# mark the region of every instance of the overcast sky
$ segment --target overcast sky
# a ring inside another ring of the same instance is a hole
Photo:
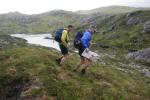
[[[0,13],[4,13],[17,11],[26,14],[36,14],[45,12],[56,9],[61,9],[70,11],[85,10],[93,9],[94,8],[107,6],[114,5],[128,6],[139,7],[150,7],[150,0],[0,0]]]

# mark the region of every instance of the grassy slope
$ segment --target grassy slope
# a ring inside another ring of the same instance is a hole
[[[119,15],[110,17],[105,20],[101,20],[98,18],[96,18],[98,28],[101,34],[94,35],[94,40],[97,44],[92,46],[92,48],[100,51],[102,59],[98,64],[94,64],[88,73],[88,76],[81,76],[79,72],[74,72],[72,71],[79,60],[78,56],[76,54],[72,54],[68,62],[65,66],[59,66],[55,61],[60,53],[54,50],[50,50],[46,48],[22,45],[25,44],[21,42],[21,45],[18,46],[9,44],[8,48],[2,49],[0,52],[0,100],[4,96],[11,97],[11,95],[15,95],[19,98],[21,90],[15,93],[16,89],[15,87],[18,86],[23,85],[29,81],[36,79],[43,83],[44,88],[40,89],[36,88],[25,95],[38,96],[46,96],[47,99],[50,99],[50,97],[55,96],[60,100],[121,100],[138,100],[136,99],[145,100],[149,100],[150,96],[149,97],[150,89],[150,79],[145,77],[139,73],[137,69],[131,68],[131,66],[135,66],[130,64],[131,61],[125,60],[124,54],[128,53],[123,50],[137,50],[149,47],[149,35],[141,33],[143,29],[143,23],[149,19],[149,11],[138,11],[135,15],[140,17],[142,23],[136,25],[130,26],[126,25],[127,20],[126,15]],[[115,25],[115,29],[109,32],[108,29],[111,25]],[[3,37],[8,42],[10,37],[6,36],[0,36],[1,39]],[[64,80],[60,79],[60,75],[64,76]],[[121,68],[126,69],[128,72],[120,70]],[[48,21],[50,18],[45,18],[42,20]],[[106,49],[100,47],[113,47]]]
[[[79,72],[74,72],[72,71],[79,59],[76,54],[72,54],[67,64],[63,66],[59,66],[55,61],[60,53],[54,50],[50,50],[46,48],[38,47],[33,47],[25,46],[21,47],[17,46],[12,46],[14,47],[4,49],[0,51],[0,95],[9,97],[12,93],[15,86],[26,83],[31,80],[36,79],[43,83],[43,89],[36,88],[31,91],[25,95],[32,96],[44,96],[45,100],[50,100],[50,97],[55,96],[60,100],[134,100],[138,99],[143,100],[149,100],[150,86],[149,82],[150,80],[138,73],[136,69],[133,69],[133,73],[128,74],[128,73],[123,72],[116,69],[117,68],[123,67],[123,65],[119,65],[119,62],[125,63],[125,60],[121,61],[119,56],[112,59],[106,56],[102,58],[106,64],[101,63],[94,64],[88,73],[88,76],[81,76]],[[59,74],[60,75],[64,76],[63,80],[59,78]],[[19,92],[13,95],[18,95],[19,98]],[[104,50],[105,53],[109,51]]]
[[[150,39],[149,41],[150,35],[146,33],[142,33],[142,32],[144,28],[144,23],[147,21],[149,21],[150,15],[150,11],[136,11],[138,12],[134,12],[134,15],[130,17],[127,17],[126,14],[119,15],[113,16],[110,17],[97,23],[97,26],[99,30],[99,34],[95,35],[95,37],[94,38],[98,45],[101,46],[117,47],[125,49],[130,51],[134,50],[138,50],[146,48],[150,46]],[[135,16],[140,18],[140,23],[136,25],[127,25],[127,22],[129,18],[133,17]],[[113,30],[109,30],[109,28],[112,26],[114,26],[114,28]]]

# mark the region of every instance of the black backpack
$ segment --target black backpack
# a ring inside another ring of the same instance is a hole
[[[64,29],[58,29],[55,33],[55,39],[54,37],[55,41],[56,41],[60,43],[61,43],[61,39],[62,33]]]
[[[76,49],[80,49],[78,48],[82,46],[81,39],[83,35],[83,33],[81,32],[77,32],[76,36],[75,34],[74,42],[74,46]]]

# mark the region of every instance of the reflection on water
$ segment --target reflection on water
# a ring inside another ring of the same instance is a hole
[[[25,39],[29,42],[28,43],[32,44],[41,45],[42,46],[54,48],[60,51],[59,47],[57,42],[52,39],[45,39],[45,37],[52,38],[52,35],[50,34],[41,34],[35,35],[21,34],[13,34],[10,36],[12,36]]]

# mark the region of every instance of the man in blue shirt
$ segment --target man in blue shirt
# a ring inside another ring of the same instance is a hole
[[[84,74],[85,74],[86,70],[91,66],[91,60],[88,59],[82,56],[82,54],[84,51],[89,52],[90,42],[91,42],[93,33],[97,32],[96,31],[96,27],[94,26],[90,26],[90,28],[86,31],[84,32],[82,38],[81,39],[81,43],[82,45],[79,49],[79,54],[81,58],[80,64],[79,64],[75,70],[76,71],[79,67],[83,65],[84,68],[82,69],[81,73]]]

